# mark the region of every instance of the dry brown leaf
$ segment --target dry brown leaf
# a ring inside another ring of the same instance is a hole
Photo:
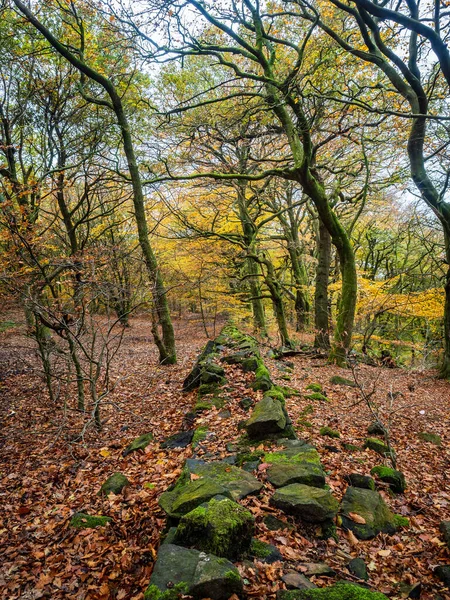
[[[347,515],[355,522],[361,524],[366,524],[366,522],[365,518],[360,515],[356,513],[351,512]]]

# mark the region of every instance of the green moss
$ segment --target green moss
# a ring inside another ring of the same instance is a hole
[[[331,384],[336,385],[342,385],[352,387],[356,387],[356,383],[353,381],[344,377],[338,376],[340,375],[336,375],[332,377],[329,380]]]
[[[241,578],[237,570],[230,570],[226,572],[224,576],[227,581],[230,585],[235,585],[240,586],[241,584]]]
[[[4,321],[0,322],[0,333],[7,331],[7,330],[16,326],[16,323],[12,321]]]
[[[315,392],[322,393],[323,389],[321,385],[317,383],[310,383],[306,388],[306,390],[311,390],[309,391]]]
[[[194,433],[192,440],[192,448],[196,448],[200,442],[201,442],[206,439],[208,431],[208,430],[206,426],[202,426],[202,427],[197,428]]]
[[[280,388],[286,398],[289,398],[293,396],[301,396],[300,392],[294,388],[287,386],[275,386],[276,388]]]
[[[304,396],[305,399],[309,400],[325,402],[329,402],[329,399],[321,393],[317,392],[313,392],[315,393],[309,394]]]
[[[320,435],[329,437],[334,438],[340,438],[340,432],[331,428],[327,426],[323,426],[325,427],[321,427],[319,431]]]
[[[264,451],[255,451],[253,452],[246,452],[240,453],[237,455],[236,462],[237,467],[241,467],[244,463],[256,461],[261,459],[264,455]]]
[[[135,451],[140,450],[144,450],[151,442],[154,438],[153,434],[150,432],[140,436],[134,440],[127,446],[123,452],[124,457]]]
[[[253,533],[255,519],[251,513],[241,505],[231,500],[224,498],[219,500],[213,498],[209,503],[199,506],[187,514],[183,516],[177,529],[174,543],[193,547],[204,552],[231,559],[237,559],[244,555],[249,549]]]
[[[218,387],[217,383],[203,383],[199,386],[198,391],[198,396],[201,397],[206,395],[213,394],[217,393]]]
[[[273,399],[278,399],[284,406],[285,402],[285,397],[283,391],[277,386],[273,386],[263,395],[271,397]]]
[[[313,426],[313,424],[311,422],[307,421],[305,421],[300,418],[297,422],[300,426],[308,428],[312,428]]]
[[[101,526],[106,526],[108,522],[113,520],[109,517],[105,516],[93,515],[92,516],[84,513],[77,513],[73,515],[73,516],[69,524],[73,527],[82,529],[85,528],[95,528]]]
[[[442,445],[442,441],[440,436],[439,435],[427,432],[422,432],[418,434],[419,438],[427,442],[440,446]]]
[[[364,444],[364,448],[369,448],[376,452],[382,456],[389,456],[391,452],[388,446],[382,441],[376,438],[367,438]]]
[[[147,489],[154,489],[156,486],[156,484],[149,482],[145,482],[147,483],[144,483],[143,487]]]
[[[172,588],[163,592],[155,585],[150,585],[147,589],[144,594],[144,600],[178,600],[184,595],[188,594],[189,588],[188,583],[181,582],[176,585]]]
[[[304,416],[306,416],[314,413],[315,409],[314,408],[311,404],[308,404],[301,412],[300,414]]]
[[[311,449],[300,451],[296,454],[286,454],[282,452],[277,452],[269,453],[265,454],[264,458],[264,462],[272,464],[289,463],[310,463],[320,465],[320,457],[317,451],[313,447]]]
[[[198,400],[194,407],[194,411],[198,413],[203,412],[212,408],[212,404],[210,402],[203,400],[199,401]]]
[[[399,528],[402,527],[409,527],[410,524],[409,519],[403,516],[398,514],[394,514],[394,519],[393,519],[395,526]]]
[[[283,591],[280,595],[280,600],[387,600],[387,596],[378,592],[374,592],[363,587],[348,583],[338,583],[330,587],[302,590]]]
[[[362,449],[362,448],[353,444],[348,443],[344,443],[343,445],[345,450],[350,451],[361,451]]]
[[[255,372],[255,378],[258,379],[266,378],[270,379],[270,375],[269,371],[262,361],[261,359],[258,363],[258,366]]]
[[[255,557],[263,559],[268,557],[272,552],[270,545],[257,539],[253,538],[251,543],[250,550],[250,554]]]

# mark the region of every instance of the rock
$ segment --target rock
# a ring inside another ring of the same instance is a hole
[[[352,583],[342,582],[329,587],[304,590],[280,590],[277,594],[277,600],[388,600],[384,594],[371,591]]]
[[[427,442],[431,443],[435,445],[440,446],[442,445],[442,441],[440,436],[436,434],[427,432],[422,432],[418,434],[419,438]]]
[[[227,410],[223,410],[217,414],[218,418],[223,419],[228,419],[231,417],[231,413],[230,410],[226,409]]]
[[[392,452],[395,456],[393,449],[390,450],[388,446],[382,441],[376,438],[367,438],[364,444],[364,448],[368,448],[371,449],[379,454],[384,457],[389,457]]]
[[[73,515],[70,522],[70,526],[81,529],[86,528],[95,528],[101,526],[106,526],[108,522],[112,521],[111,517],[96,515],[87,515],[89,514],[79,512]]]
[[[192,448],[195,449],[200,443],[206,439],[208,434],[208,430],[206,426],[202,426],[204,427],[199,427],[193,432],[192,441]]]
[[[352,531],[359,539],[366,540],[374,537],[381,532],[389,534],[394,534],[396,529],[394,516],[378,492],[367,489],[363,489],[355,487],[348,487],[342,501],[341,508],[342,524],[344,528]],[[365,523],[358,523],[350,516],[356,514],[363,518]]]
[[[333,438],[340,438],[340,432],[331,428],[327,426],[323,427],[321,427],[319,431],[320,435],[325,436],[327,436]]]
[[[322,385],[317,383],[312,383],[308,385],[307,384],[306,390],[308,390],[314,392],[322,393],[323,391]]]
[[[314,576],[334,576],[336,573],[330,566],[325,563],[298,563],[298,567],[307,577]]]
[[[206,344],[197,360],[188,376],[186,378],[183,383],[183,391],[187,392],[196,389],[200,384],[200,378],[202,373],[203,365],[204,361],[208,359],[216,350],[216,345],[215,341],[210,340]]]
[[[144,600],[160,600],[162,594],[171,590],[177,592],[191,595],[197,600],[208,597],[214,600],[227,600],[234,593],[238,595],[242,593],[243,585],[238,571],[234,565],[226,559],[206,554],[197,550],[184,548],[171,544],[163,544],[160,548],[150,581],[150,584],[144,595]],[[174,593],[173,598],[177,597]]]
[[[406,597],[415,600],[419,600],[421,595],[422,589],[422,583],[417,583],[413,585],[406,583],[400,583],[399,587],[399,591],[404,599]]]
[[[208,361],[202,367],[202,371],[200,377],[200,383],[208,385],[213,384],[222,385],[225,381],[225,373],[224,368],[220,366]]]
[[[249,357],[243,360],[241,364],[243,372],[255,372],[258,368],[258,360],[257,358],[253,356],[254,357]]]
[[[268,434],[281,434],[284,430],[287,424],[286,416],[281,403],[278,399],[274,399],[266,395],[261,401],[257,403],[251,415],[246,424],[246,428],[248,435],[251,439],[259,439]]]
[[[217,461],[206,463],[204,461],[188,459],[185,466],[186,470],[190,473],[211,479],[215,481],[226,489],[229,495],[235,500],[240,500],[249,495],[257,494],[263,486],[255,477],[241,469],[221,461]]]
[[[266,470],[267,478],[270,483],[276,487],[282,487],[294,483],[298,483],[321,488],[325,486],[325,476],[321,467],[312,463],[280,463],[273,464]]]
[[[253,390],[257,390],[268,391],[273,385],[272,381],[270,377],[270,373],[261,360],[259,360],[257,368],[255,372],[255,379],[251,386]]]
[[[206,477],[198,480],[190,481],[175,486],[173,490],[166,491],[160,497],[158,502],[161,507],[170,517],[179,518],[193,510],[202,504],[211,500],[214,496],[223,495],[230,498],[232,494],[216,480]]]
[[[444,586],[450,588],[450,566],[446,565],[440,565],[434,569],[434,573],[444,584]]]
[[[356,445],[348,443],[343,443],[343,446],[345,450],[352,452],[358,452],[362,450],[362,448]]]
[[[271,504],[281,509],[287,513],[297,516],[308,522],[317,523],[332,519],[336,516],[338,509],[338,502],[331,494],[329,490],[325,490],[301,484],[295,483],[277,490],[271,499]]]
[[[371,474],[376,476],[382,481],[389,484],[391,490],[395,493],[400,494],[404,492],[406,488],[406,484],[404,474],[401,472],[386,466],[380,465],[381,466],[376,466],[371,470]]]
[[[249,551],[249,555],[254,558],[258,559],[259,561],[271,564],[275,562],[283,560],[283,558],[281,554],[276,547],[268,543],[252,538],[251,545]]]
[[[440,525],[439,526],[440,531],[442,534],[443,539],[449,549],[450,549],[450,521],[441,521]]]
[[[306,441],[302,439],[290,439],[282,438],[277,440],[277,445],[290,451],[296,450],[302,447],[306,446],[310,448],[313,448],[313,446],[308,445]]]
[[[251,397],[244,397],[239,401],[239,405],[243,410],[247,411],[254,405],[254,401],[253,400]]]
[[[320,466],[320,455],[314,447],[307,444],[296,447],[287,447],[282,450],[265,454],[264,458],[264,462],[272,464],[279,464],[308,463]]]
[[[341,385],[351,387],[357,387],[357,384],[353,381],[347,378],[339,376],[340,375],[335,375],[330,378],[330,383],[334,385]]]
[[[195,548],[204,552],[213,554],[217,556],[237,560],[244,556],[249,549],[251,544],[255,520],[252,514],[242,506],[227,498],[220,499],[212,498],[207,504],[203,504],[182,517],[178,526],[174,542],[176,544]]]
[[[242,463],[242,469],[247,472],[251,473],[256,470],[260,464],[260,460],[253,460],[255,461],[250,461]]]
[[[364,475],[355,473],[352,473],[346,477],[346,481],[347,480],[351,486],[370,490],[375,491],[375,482],[373,478],[369,476]]]
[[[362,580],[367,581],[369,578],[366,565],[362,558],[354,558],[348,563],[347,567],[350,573],[356,577]]]
[[[100,488],[99,495],[105,495],[107,496],[111,493],[120,494],[125,487],[129,485],[130,482],[128,480],[122,473],[116,472],[107,479]]]
[[[168,438],[160,444],[160,447],[164,449],[185,448],[191,443],[194,433],[193,429],[188,431],[180,432],[173,435]]]
[[[381,423],[376,421],[369,425],[367,429],[368,434],[373,435],[383,435],[386,433],[384,428]]]
[[[330,452],[335,453],[340,453],[340,449],[335,446],[331,445],[324,445],[324,449],[325,449]]]
[[[154,438],[153,434],[149,432],[138,437],[126,447],[122,454],[125,457],[131,453],[138,450],[144,450],[150,443]]]
[[[292,525],[282,520],[277,518],[272,515],[267,515],[262,519],[267,528],[271,531],[275,531],[288,529],[292,529]]]
[[[287,573],[282,576],[282,580],[285,584],[288,589],[296,589],[300,590],[309,589],[314,589],[318,587],[310,581],[306,576],[294,571],[292,571]]]

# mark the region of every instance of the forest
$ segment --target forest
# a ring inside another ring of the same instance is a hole
[[[450,7],[444,0],[0,0],[0,600],[248,600],[351,600],[450,599],[450,52]]]

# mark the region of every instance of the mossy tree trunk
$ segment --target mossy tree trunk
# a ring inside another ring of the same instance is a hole
[[[319,224],[317,234],[317,263],[315,285],[315,294],[314,298],[315,302],[314,320],[315,324],[315,335],[314,346],[321,349],[329,350],[330,346],[329,327],[328,294],[328,290],[331,259],[331,237],[327,229],[319,218]]]

